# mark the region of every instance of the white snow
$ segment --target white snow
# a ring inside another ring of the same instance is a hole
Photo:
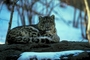
[[[30,60],[30,58],[37,58],[37,60],[42,60],[43,59],[47,60],[48,59],[55,60],[56,59],[60,60],[60,58],[62,55],[66,56],[64,55],[75,54],[72,56],[75,56],[79,54],[80,53],[85,52],[82,50],[69,50],[67,51],[54,52],[26,52],[22,53],[20,57],[19,56],[18,60]]]

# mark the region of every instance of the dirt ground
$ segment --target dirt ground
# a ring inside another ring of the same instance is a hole
[[[40,43],[24,44],[17,44],[5,45],[7,44],[0,45],[0,60],[8,60],[6,59],[13,60],[17,60],[17,59],[20,55],[22,52],[56,52],[61,51],[74,50],[90,50],[90,44],[89,46],[88,42],[73,42],[63,41],[59,43],[42,44]],[[85,56],[88,56],[86,55],[90,56],[90,54],[88,53],[84,53],[80,54],[80,57],[79,58],[85,57],[86,58]],[[70,56],[72,55],[69,56],[69,57],[70,59],[68,60],[72,59]],[[72,60],[76,59],[77,60],[76,57],[72,57],[75,58]]]

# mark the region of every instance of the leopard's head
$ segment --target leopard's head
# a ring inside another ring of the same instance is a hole
[[[50,16],[46,16],[42,17],[40,15],[39,19],[38,28],[43,31],[48,31],[53,29],[54,27],[55,29],[55,19],[54,15]]]

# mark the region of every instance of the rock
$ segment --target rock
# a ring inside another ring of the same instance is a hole
[[[11,45],[4,44],[0,45],[0,60],[11,60],[16,59],[17,60],[17,59],[20,55],[21,53],[26,52],[56,52],[60,51],[73,50],[90,50],[90,44],[89,46],[88,42],[60,42],[58,43],[54,43],[48,44],[42,43],[38,43],[24,44],[9,44]],[[67,44],[66,45],[66,43],[67,43]],[[81,55],[82,55],[82,54],[81,53]],[[88,58],[88,57],[87,56],[87,58]]]

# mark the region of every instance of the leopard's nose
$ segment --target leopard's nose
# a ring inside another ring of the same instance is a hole
[[[49,27],[49,23],[48,24],[47,22],[46,27]]]

